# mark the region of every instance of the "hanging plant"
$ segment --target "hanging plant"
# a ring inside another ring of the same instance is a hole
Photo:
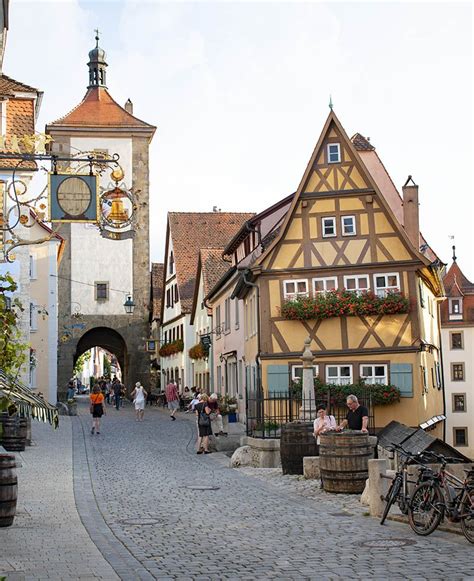
[[[352,291],[343,290],[341,291],[331,291],[317,294],[313,297],[299,297],[295,299],[286,301],[281,308],[281,316],[289,320],[325,319],[343,316],[369,316],[403,314],[410,312],[410,302],[401,292],[388,292],[386,296],[380,297],[371,291],[358,294]]]
[[[178,339],[178,340],[164,344],[161,347],[159,351],[160,356],[165,357],[170,356],[183,351],[184,349],[184,343],[182,339]]]
[[[198,343],[189,349],[188,353],[190,358],[194,360],[197,360],[202,359],[206,357],[206,354],[201,343]]]

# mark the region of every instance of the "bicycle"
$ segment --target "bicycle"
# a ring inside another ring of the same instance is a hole
[[[441,465],[437,472],[432,471],[427,480],[416,487],[411,498],[408,513],[410,526],[417,535],[426,536],[433,533],[446,516],[450,522],[460,522],[462,531],[467,540],[474,544],[474,469],[465,470],[466,476],[463,480],[446,470],[446,464],[461,461],[456,458],[451,458],[432,453],[433,456],[437,458]]]
[[[401,446],[393,443],[390,451],[396,450],[402,454],[405,458],[402,462],[392,481],[386,496],[382,495],[380,499],[386,502],[380,523],[383,526],[392,505],[396,502],[404,515],[408,514],[409,503],[411,496],[408,491],[408,484],[418,485],[426,476],[428,468],[424,466],[420,466],[419,476],[417,480],[409,480],[408,475],[408,466],[412,463],[422,465],[422,460],[426,459],[427,454],[424,452],[413,454],[407,451]]]

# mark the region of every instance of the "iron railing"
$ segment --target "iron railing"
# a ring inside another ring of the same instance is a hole
[[[317,396],[306,401],[302,395],[291,390],[264,395],[261,390],[247,390],[246,399],[246,432],[248,436],[260,438],[280,438],[280,429],[283,424],[302,419],[302,409],[305,413],[304,417],[309,421],[308,416],[312,419],[316,418],[316,410],[321,405],[326,405],[326,414],[334,416],[338,425],[345,419],[348,409],[345,401],[340,401],[340,395],[336,399],[337,388],[332,391],[329,387],[327,394]],[[358,399],[360,404],[368,408],[369,420],[368,425],[369,433],[373,434],[375,426],[371,393],[369,387],[362,391],[358,390]]]

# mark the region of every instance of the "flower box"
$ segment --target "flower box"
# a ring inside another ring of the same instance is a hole
[[[370,291],[358,294],[352,291],[343,290],[341,291],[331,291],[317,294],[312,297],[300,297],[284,302],[281,308],[281,316],[289,320],[325,319],[343,316],[370,316],[404,314],[410,312],[410,302],[401,292],[388,292],[385,296],[381,297]]]

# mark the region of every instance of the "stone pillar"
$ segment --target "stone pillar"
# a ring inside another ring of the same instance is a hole
[[[302,390],[302,405],[300,409],[300,419],[305,420],[311,420],[315,418],[316,412],[314,389],[314,377],[313,368],[314,356],[310,349],[311,340],[308,336],[304,343],[304,350],[302,356],[303,367]]]
[[[372,459],[368,461],[369,487],[369,508],[371,516],[381,516],[385,505],[385,502],[381,499],[381,495],[385,495],[387,490],[389,481],[381,477],[381,474],[385,474],[388,468],[388,462],[385,458],[381,460],[377,459]]]

